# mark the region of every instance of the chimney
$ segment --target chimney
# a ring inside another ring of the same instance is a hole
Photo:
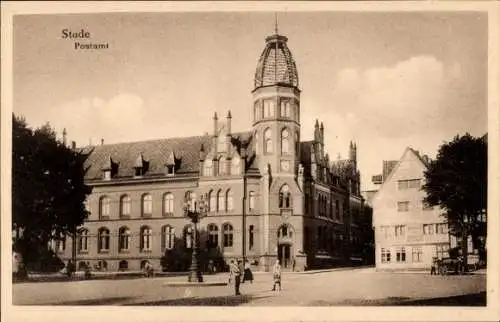
[[[229,157],[231,150],[231,120],[232,118],[231,113],[232,112],[228,111],[227,118],[227,128],[226,141],[226,145],[227,157]],[[229,162],[228,165],[229,167]],[[228,170],[229,172],[229,169]]]
[[[76,143],[77,142],[73,141],[71,143],[71,149],[74,150],[76,149]]]
[[[105,139],[101,138],[101,146],[104,145],[104,140]]]

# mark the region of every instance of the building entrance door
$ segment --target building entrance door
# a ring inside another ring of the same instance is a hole
[[[278,257],[280,261],[282,268],[290,268],[292,263],[291,262],[291,246],[288,244],[279,244],[278,247]]]

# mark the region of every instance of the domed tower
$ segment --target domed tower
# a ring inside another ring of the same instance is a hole
[[[278,34],[276,27],[276,33],[266,38],[266,44],[258,62],[255,74],[253,95],[254,107],[253,129],[256,142],[256,152],[259,157],[259,165],[261,173],[267,171],[269,165],[273,174],[288,175],[292,176],[296,173],[298,166],[298,160],[300,136],[300,95],[298,75],[295,62],[287,45],[288,38]]]

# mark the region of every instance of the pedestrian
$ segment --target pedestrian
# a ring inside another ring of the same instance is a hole
[[[279,285],[279,291],[281,291],[281,267],[279,261],[280,260],[276,260],[275,264],[273,268],[273,287],[272,291],[275,291],[276,289],[276,285]]]
[[[292,264],[292,270],[294,273],[295,269],[296,263],[295,257],[293,257]]]
[[[69,260],[66,267],[66,272],[68,277],[71,278],[75,268],[73,263],[72,260]]]
[[[246,281],[250,281],[251,285],[253,282],[253,274],[251,270],[250,264],[247,259],[245,262],[244,269],[244,273],[243,280]]]
[[[235,295],[239,295],[241,294],[239,289],[240,287],[241,270],[240,269],[238,265],[232,260],[231,262],[230,269],[230,279],[232,275],[233,278],[234,276]]]
[[[242,260],[238,260],[237,263],[238,263],[238,267],[241,273],[240,283],[244,283],[245,282],[244,273],[244,265]]]

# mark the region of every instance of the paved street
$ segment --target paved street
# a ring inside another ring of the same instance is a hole
[[[283,273],[283,288],[281,292],[271,292],[272,276],[268,273],[256,273],[254,284],[242,284],[242,296],[234,296],[233,285],[206,287],[173,287],[165,284],[187,280],[185,276],[175,277],[144,278],[121,280],[101,280],[13,284],[13,305],[20,305],[173,305],[290,306],[370,305],[485,305],[486,275],[452,276],[435,276],[419,273],[399,273],[377,272],[372,268],[362,268],[305,274]],[[226,273],[215,276],[206,276],[207,281],[227,281]]]

